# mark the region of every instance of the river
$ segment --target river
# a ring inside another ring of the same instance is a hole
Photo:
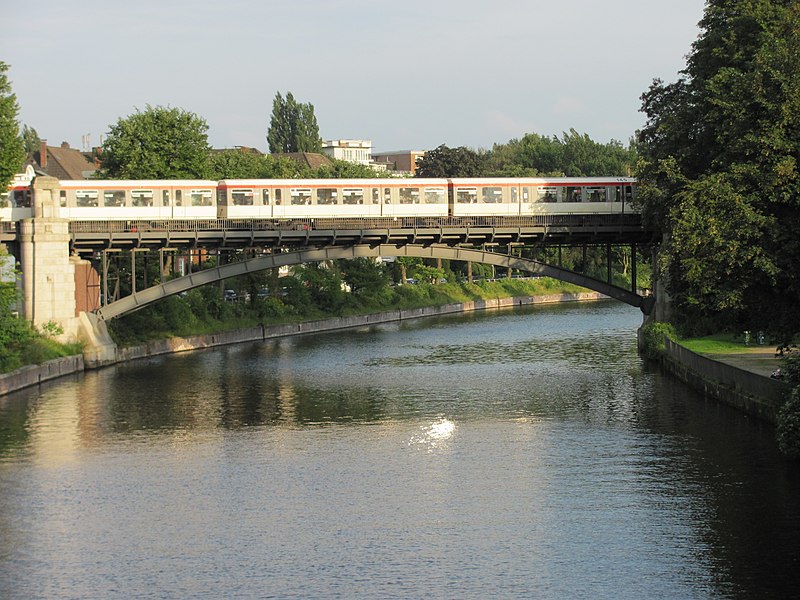
[[[618,303],[599,302],[468,314],[213,349],[139,361],[76,376],[0,398],[0,597],[5,598],[784,598],[800,595],[800,467],[779,457],[771,427],[704,399],[641,361],[634,342],[641,313]]]

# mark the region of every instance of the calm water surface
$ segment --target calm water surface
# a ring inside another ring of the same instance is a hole
[[[79,376],[0,399],[0,598],[790,598],[800,594],[800,468],[779,458],[771,428],[709,402],[643,365],[634,348],[639,312],[613,302],[475,314],[225,348],[137,362]]]

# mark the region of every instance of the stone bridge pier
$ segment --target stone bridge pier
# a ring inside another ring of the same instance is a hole
[[[33,184],[34,217],[21,221],[19,244],[23,294],[23,316],[40,329],[51,322],[64,330],[60,338],[65,341],[76,340],[80,323],[76,313],[76,284],[75,280],[76,264],[83,262],[77,257],[71,257],[69,247],[69,220],[59,218],[59,181],[51,177],[37,177]]]

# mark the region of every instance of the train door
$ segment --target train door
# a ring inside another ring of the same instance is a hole
[[[170,219],[172,218],[172,211],[171,190],[167,188],[168,189],[162,189],[161,198],[160,216],[163,218]]]

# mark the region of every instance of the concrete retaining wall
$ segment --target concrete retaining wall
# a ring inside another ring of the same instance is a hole
[[[772,423],[776,423],[778,410],[788,398],[790,388],[786,383],[768,378],[697,354],[665,337],[666,354],[662,362],[666,370],[694,389],[721,402],[735,407],[747,414]]]
[[[84,371],[83,355],[75,355],[48,361],[40,365],[30,365],[6,374],[0,374],[0,396],[27,387],[40,384],[42,382],[73,373]]]

